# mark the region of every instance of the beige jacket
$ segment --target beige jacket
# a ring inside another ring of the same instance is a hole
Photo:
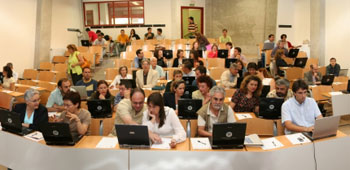
[[[136,83],[137,87],[142,88],[154,88],[152,87],[156,86],[159,76],[157,71],[150,69],[149,68],[149,72],[148,72],[146,85],[144,85],[143,76],[143,70],[138,70],[136,73]]]

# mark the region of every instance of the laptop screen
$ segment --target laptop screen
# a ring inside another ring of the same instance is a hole
[[[214,124],[213,125],[213,131],[212,136],[213,134],[212,141],[212,145],[215,145],[219,147],[222,146],[236,146],[243,145],[244,143],[246,128],[246,123],[216,123]]]
[[[150,146],[150,144],[148,132],[148,127],[143,125],[128,125],[116,124],[115,127],[118,139],[118,141],[121,147],[130,147],[132,148],[134,146]]]
[[[200,99],[182,99],[178,100],[178,114],[179,118],[184,119],[197,119],[197,112],[202,106],[202,100]]]

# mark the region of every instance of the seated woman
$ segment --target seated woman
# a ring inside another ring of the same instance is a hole
[[[211,51],[208,52],[208,58],[217,58],[218,56],[218,46],[215,44],[213,44],[211,48]]]
[[[244,65],[243,61],[239,60],[237,60],[236,63],[238,67],[238,69],[239,77],[243,77],[244,75],[247,71],[247,70]]]
[[[111,101],[111,105],[113,105],[114,97],[109,91],[108,87],[108,83],[104,80],[100,80],[99,82],[98,80],[97,87],[97,91],[96,91],[91,95],[90,99],[101,99],[101,100],[105,99],[109,99]]]
[[[176,110],[177,113],[178,109],[178,100],[183,96],[185,88],[185,81],[183,80],[175,80],[177,81],[173,81],[171,87],[171,92],[167,92],[163,94],[164,102],[165,106],[171,107],[172,109]]]
[[[128,68],[125,66],[121,66],[123,67],[120,67],[118,72],[120,73],[115,77],[113,81],[110,85],[109,88],[112,89],[118,87],[116,86],[120,84],[120,80],[123,79],[132,79],[132,75],[128,74]]]
[[[71,134],[75,142],[79,140],[82,136],[90,134],[89,133],[89,131],[88,131],[91,120],[91,115],[89,111],[81,108],[81,99],[79,93],[75,92],[68,92],[63,98],[64,103],[65,111],[63,111],[58,119],[55,119],[55,122],[61,122],[69,124]]]
[[[258,113],[259,109],[259,98],[262,88],[262,84],[261,80],[258,76],[252,75],[248,75],[250,76],[245,77],[241,85],[239,90],[236,91],[232,97],[230,105],[235,112],[251,112]]]
[[[197,85],[199,89],[193,92],[192,93],[192,99],[201,99],[203,103],[203,105],[208,103],[210,100],[210,96],[209,92],[213,85],[212,86],[212,81],[210,77],[206,75],[202,75],[197,78]]]
[[[256,75],[257,73],[258,67],[256,63],[254,62],[250,62],[251,63],[248,63],[247,67],[248,73],[247,71],[244,75],[244,77],[251,75]]]
[[[284,57],[286,57],[284,53],[284,50],[280,49],[279,48],[276,52],[275,57],[274,55],[274,60],[276,61],[274,61],[276,65],[277,75],[282,76],[284,76],[284,74],[283,70],[280,69],[280,67],[284,67],[288,66],[288,65],[283,58]]]
[[[190,50],[196,50],[194,51],[201,50],[199,47],[199,43],[196,41],[195,40],[192,44],[192,49]]]
[[[262,81],[262,85],[265,86],[270,86],[270,91],[274,90],[275,88],[275,81],[273,77],[268,72],[265,68],[259,68],[258,71],[257,75]]]
[[[195,68],[200,65],[200,61],[204,62],[203,61],[203,58],[200,58],[198,52],[198,51],[191,50],[189,56],[190,59],[193,59],[194,63],[193,64],[194,69]]]
[[[172,67],[180,67],[178,66],[182,65],[182,60],[184,57],[184,51],[182,49],[178,49],[177,52],[177,57],[174,59]]]
[[[25,92],[24,96],[25,102],[26,103],[16,104],[15,107],[13,111],[17,113],[20,113],[21,118],[22,126],[35,130],[40,130],[39,127],[40,124],[47,123],[48,121],[48,111],[46,107],[40,104],[40,96],[38,91],[34,89],[30,88]]]
[[[172,82],[176,81],[177,80],[182,80],[182,78],[183,74],[181,70],[174,70],[173,74],[173,78],[171,82],[170,80],[166,85],[165,92],[170,92],[171,90],[171,86]]]
[[[167,137],[171,136],[172,137],[170,145],[173,149],[176,145],[176,144],[182,142],[186,140],[186,134],[184,129],[180,122],[180,121],[173,109],[165,106],[164,105],[163,99],[160,93],[152,93],[147,100],[148,109],[143,112],[143,116],[142,123],[143,125],[147,125],[150,133],[150,138],[153,143],[161,143],[161,137]]]
[[[234,51],[233,44],[230,42],[226,42],[226,45],[225,43],[226,47],[227,51],[228,49],[228,58],[234,58]]]
[[[2,86],[4,89],[13,90],[14,90],[15,78],[14,80],[12,69],[8,66],[4,66],[3,69],[3,81]]]
[[[161,66],[162,67],[167,67],[167,60],[164,56],[163,58],[163,49],[159,48],[161,49],[156,49],[154,53],[154,57],[158,58],[157,59],[157,65]]]

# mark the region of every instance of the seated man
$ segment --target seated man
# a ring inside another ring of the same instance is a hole
[[[228,105],[224,103],[225,95],[225,89],[221,87],[215,86],[210,91],[210,96],[211,98],[209,103],[204,105],[197,111],[198,117],[198,135],[200,136],[207,137],[211,137],[212,135],[213,124],[216,123],[230,123],[235,122],[234,113],[231,107]]]
[[[222,36],[219,37],[219,42],[222,43],[232,42],[232,40],[230,36],[228,35],[227,34],[227,29],[223,29],[222,32]]]
[[[159,78],[158,73],[159,72],[152,70],[154,69],[150,69],[150,63],[149,59],[146,59],[146,58],[142,60],[142,70],[138,70],[136,73],[136,85],[140,88],[152,88],[155,86],[156,86],[158,78]]]
[[[228,88],[235,88],[237,84],[237,80],[239,76],[238,71],[238,65],[236,63],[232,63],[230,66],[229,70],[224,71],[221,76],[221,83],[223,87]]]
[[[65,110],[64,106],[63,105],[63,96],[69,92],[70,92],[71,82],[66,78],[62,78],[64,79],[60,79],[57,84],[57,88],[53,91],[51,93],[49,97],[47,102],[46,107],[48,110],[48,112],[61,112]]]
[[[203,75],[207,75],[207,70],[204,66],[200,65],[201,66],[197,66],[197,68],[195,70],[196,79],[192,82],[192,86],[197,86],[197,78]],[[216,81],[214,79],[210,78],[212,81],[213,86],[216,86]]]
[[[157,58],[153,57],[151,59],[151,66],[152,70],[157,71],[158,75],[159,75],[159,79],[161,80],[165,80],[165,72],[164,72],[162,67],[158,65],[157,64]]]
[[[335,58],[331,58],[330,60],[330,64],[326,67],[326,75],[330,75],[339,76],[340,69],[341,69],[339,64],[336,63],[336,59]]]
[[[287,56],[288,56],[288,49],[284,47],[285,45],[285,43],[281,41],[279,41],[278,40],[277,45],[273,50],[272,49],[271,56],[275,56],[276,53],[278,49],[283,49],[284,51],[284,55]]]
[[[273,34],[269,34],[268,39],[263,42],[265,43],[275,43],[275,35]]]
[[[275,89],[269,92],[266,97],[269,98],[275,98],[284,99],[285,101],[293,97],[293,91],[290,89],[289,88],[290,84],[288,80],[283,78],[279,78],[275,83]]]
[[[162,34],[162,30],[163,29],[159,28],[157,30],[157,36],[156,34],[155,39],[160,40],[164,40],[165,38],[164,34],[163,36]]]
[[[183,77],[195,77],[195,73],[192,69],[193,66],[191,62],[189,61],[185,61],[182,67]]]
[[[137,68],[143,69],[142,68],[141,66],[143,65],[141,63],[144,57],[144,55],[142,49],[138,49],[136,52],[136,57],[134,59],[134,67]]]
[[[85,67],[84,69],[83,67],[83,79],[78,81],[76,84],[76,86],[84,86],[86,87],[87,95],[90,97],[93,92],[97,90],[97,81],[91,78],[91,69],[89,67]]]
[[[102,46],[102,56],[98,55],[100,54],[96,55],[95,61],[97,65],[98,64],[103,61],[103,56],[105,55],[106,51],[106,42],[104,38],[104,34],[102,33],[101,32],[98,36],[98,38],[94,41],[92,45],[97,46]]]
[[[125,98],[128,99],[129,99],[130,96],[129,96],[132,89],[132,84],[128,81],[122,81],[119,85],[119,94],[118,92],[114,99],[114,104],[116,107],[118,103],[119,104],[121,100]]]
[[[242,49],[239,47],[235,47],[234,50],[234,54],[233,58],[237,58],[235,59],[240,60],[244,63],[247,64],[248,62],[246,58],[243,54],[240,53],[242,53]]]
[[[152,28],[148,27],[150,28],[147,28],[147,33],[145,33],[144,38],[144,40],[149,40],[154,39],[154,33],[152,33]]]
[[[318,65],[314,64],[311,64],[310,67],[310,71],[309,71],[305,73],[304,74],[304,80],[307,84],[308,85],[317,85],[321,84],[321,80],[322,78],[321,74],[318,70]]]
[[[118,47],[118,53],[120,56],[120,53],[125,51],[126,49],[127,43],[129,42],[129,38],[125,33],[124,29],[123,28],[120,32],[121,34],[117,37],[116,41],[118,42],[117,49]]]
[[[313,131],[314,127],[315,119],[322,118],[322,115],[315,100],[312,98],[307,97],[308,85],[304,81],[299,79],[293,83],[292,89],[294,93],[294,97],[291,98],[284,102],[282,106],[282,123],[285,127],[285,134],[290,134],[296,132],[309,132]]]

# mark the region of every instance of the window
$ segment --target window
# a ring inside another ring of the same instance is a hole
[[[84,12],[84,22],[85,26],[111,26],[126,25],[124,26],[131,25],[139,25],[144,24],[144,0],[121,0],[117,1],[113,1],[91,2],[83,2]]]

